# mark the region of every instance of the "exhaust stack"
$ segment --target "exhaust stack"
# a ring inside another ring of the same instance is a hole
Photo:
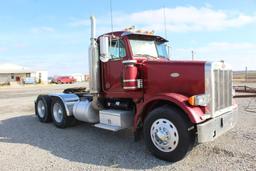
[[[89,70],[90,82],[89,80],[90,92],[92,94],[98,94],[100,91],[100,76],[99,61],[99,57],[98,46],[96,40],[96,20],[94,16],[92,16],[90,17],[91,21],[91,36],[90,41],[91,41],[89,49]]]
[[[92,16],[90,17],[91,23],[91,40],[96,38],[96,35],[95,37],[96,33],[96,20],[94,16]]]

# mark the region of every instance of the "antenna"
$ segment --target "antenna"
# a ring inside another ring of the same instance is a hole
[[[194,57],[195,53],[192,49],[192,60],[194,60]]]
[[[165,37],[167,40],[167,33],[166,22],[166,18],[165,7],[164,5],[163,10],[164,24],[164,29]]]
[[[110,8],[111,22],[111,30],[113,33],[113,22],[112,9],[112,0],[108,1],[110,2]]]

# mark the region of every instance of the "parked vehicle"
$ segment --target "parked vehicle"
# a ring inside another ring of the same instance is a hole
[[[48,77],[48,83],[54,83],[54,77]]]
[[[42,95],[38,96],[35,104],[36,114],[41,122],[48,122],[52,120],[57,127],[64,128],[74,124],[76,120],[92,123],[96,127],[112,131],[118,131],[124,129],[133,127],[135,140],[139,140],[142,131],[143,132],[145,143],[151,153],[161,159],[173,162],[180,160],[192,149],[195,142],[202,143],[213,140],[234,127],[237,113],[237,106],[233,100],[232,96],[232,71],[230,67],[223,62],[189,61],[177,61],[169,59],[167,40],[150,32],[137,32],[133,30],[118,31],[104,34],[96,38],[95,35],[95,19],[91,16],[91,43],[89,49],[90,90],[84,92],[72,90],[57,94]]]
[[[33,77],[27,77],[23,79],[23,84],[36,84],[36,79]]]
[[[77,81],[71,76],[59,76],[55,78],[52,80],[52,81],[57,84],[71,84]]]

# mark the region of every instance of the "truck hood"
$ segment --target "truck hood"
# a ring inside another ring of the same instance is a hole
[[[148,60],[143,62],[144,78],[144,86],[145,90],[149,92],[154,94],[161,93],[180,93],[184,95],[190,96],[205,93],[205,61],[166,61]]]

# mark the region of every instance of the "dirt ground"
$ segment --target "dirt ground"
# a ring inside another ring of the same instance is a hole
[[[115,133],[103,130],[93,127],[88,124],[81,124],[75,127],[64,129],[58,129],[52,123],[46,124],[40,123],[34,115],[34,101],[38,94],[43,94],[59,92],[68,87],[79,87],[85,84],[75,84],[73,85],[51,85],[47,86],[7,87],[0,88],[0,170],[101,170],[123,169],[140,170],[190,170],[255,170],[256,166],[256,113],[244,111],[246,107],[251,100],[251,109],[256,109],[256,100],[252,98],[248,99],[237,99],[239,106],[239,119],[236,127],[213,142],[197,145],[189,155],[184,159],[176,163],[171,163],[159,160],[151,155],[147,150],[142,139],[140,142],[134,142],[133,135],[131,130],[126,130]]]

